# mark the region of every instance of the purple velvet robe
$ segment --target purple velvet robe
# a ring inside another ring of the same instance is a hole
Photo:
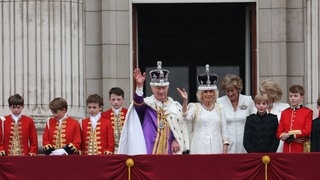
[[[135,108],[140,118],[141,124],[142,122],[142,127],[146,143],[147,151],[148,154],[152,154],[154,145],[156,140],[158,125],[157,118],[157,114],[156,110],[155,110],[149,106],[143,103],[144,101],[144,97],[142,96],[138,96],[136,93],[134,97],[134,102],[136,103]],[[168,144],[168,154],[171,154],[171,144],[174,138],[172,131],[170,129],[170,133],[167,144]]]

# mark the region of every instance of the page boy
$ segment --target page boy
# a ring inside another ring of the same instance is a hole
[[[13,94],[15,95],[10,96],[8,100],[9,107],[12,114],[5,116],[6,117],[1,116],[0,131],[1,135],[0,136],[0,155],[6,155],[13,156],[26,155],[33,156],[38,153],[38,145],[37,134],[33,119],[27,116],[22,113],[24,106],[24,100],[22,96],[18,94]]]
[[[112,107],[101,114],[105,119],[110,120],[113,128],[114,133],[115,149],[114,153],[117,154],[118,152],[119,142],[122,130],[127,112],[127,109],[123,107],[125,101],[124,96],[124,91],[119,87],[114,87],[109,90],[109,102]]]
[[[89,155],[99,155],[103,154],[106,155],[114,153],[114,138],[113,129],[110,120],[105,119],[101,116],[101,112],[103,107],[103,98],[97,94],[93,94],[88,96],[87,101],[87,107],[91,117],[89,117],[80,121],[81,133],[82,139],[81,148],[82,154]]]
[[[286,109],[282,112],[278,129],[277,136],[280,139],[285,142],[283,148],[283,152],[291,153],[296,152],[304,152],[306,143],[309,142],[309,137],[311,132],[312,120],[313,111],[310,109],[302,105],[303,100],[305,92],[303,86],[295,84],[297,85],[292,85],[289,89],[289,99],[291,107]]]
[[[78,121],[72,118],[67,115],[67,111],[68,105],[65,99],[59,97],[54,99],[49,103],[49,107],[52,113],[53,117],[48,119],[43,135],[43,150],[46,155],[66,155],[77,154],[80,149],[81,140],[80,127]]]

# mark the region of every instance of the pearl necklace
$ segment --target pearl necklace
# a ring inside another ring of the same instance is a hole
[[[202,106],[205,110],[210,111],[214,108],[214,104],[211,105],[211,107],[206,107],[203,103]]]

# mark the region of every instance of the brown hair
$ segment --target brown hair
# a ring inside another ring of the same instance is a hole
[[[100,95],[96,94],[91,94],[93,95],[89,95],[86,102],[88,106],[89,103],[98,103],[100,108],[101,107],[104,105],[103,100],[103,99]]]
[[[109,92],[109,96],[110,98],[112,94],[114,94],[118,96],[122,96],[124,99],[124,91],[119,87],[114,87],[110,89]]]
[[[304,90],[303,86],[296,84],[294,85],[293,85],[289,88],[289,92],[294,93],[298,93],[302,96],[304,96],[305,91]]]
[[[11,96],[8,98],[8,101],[9,107],[14,106],[15,106],[19,105],[24,106],[24,100],[22,96],[18,94],[15,94]]]
[[[57,112],[59,110],[63,110],[67,111],[68,105],[65,99],[61,98],[62,97],[58,97],[54,99],[49,103],[49,106],[50,110],[54,111],[52,112]]]

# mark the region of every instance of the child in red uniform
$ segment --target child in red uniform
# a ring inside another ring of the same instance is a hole
[[[309,141],[309,137],[311,132],[312,118],[312,114],[313,114],[312,110],[306,107],[302,106],[302,102],[304,97],[304,88],[300,85],[292,85],[289,89],[289,98],[291,107],[283,111],[281,115],[280,122],[278,127],[277,136],[280,139],[284,142],[283,152],[305,152],[304,144]]]
[[[91,117],[89,117],[80,121],[81,133],[82,141],[81,146],[81,150],[82,154],[89,155],[113,154],[114,150],[114,140],[113,129],[110,120],[105,119],[101,117],[101,113],[103,105],[103,98],[97,94],[93,94],[88,96],[87,101],[87,107]]]
[[[127,109],[123,107],[123,105],[125,101],[124,96],[124,91],[120,88],[118,87],[114,87],[109,90],[109,103],[110,103],[112,107],[106,111],[101,114],[102,117],[108,120],[110,120],[113,128],[114,133],[115,149],[114,153],[117,154],[118,152],[119,141],[124,123],[126,114],[127,113]]]
[[[37,134],[35,126],[32,118],[22,114],[22,111],[24,107],[24,101],[23,97],[18,94],[16,94],[9,97],[8,101],[11,113],[11,114],[1,118],[0,129],[1,136],[0,134],[0,155],[18,156],[19,155],[28,155],[33,156],[37,154],[38,150],[38,145]]]
[[[67,110],[68,106],[66,100],[62,98],[55,98],[49,103],[49,107],[54,117],[48,119],[43,135],[43,149],[46,155],[66,155],[77,154],[80,148],[81,140],[80,127],[78,121],[72,118],[67,115]]]

